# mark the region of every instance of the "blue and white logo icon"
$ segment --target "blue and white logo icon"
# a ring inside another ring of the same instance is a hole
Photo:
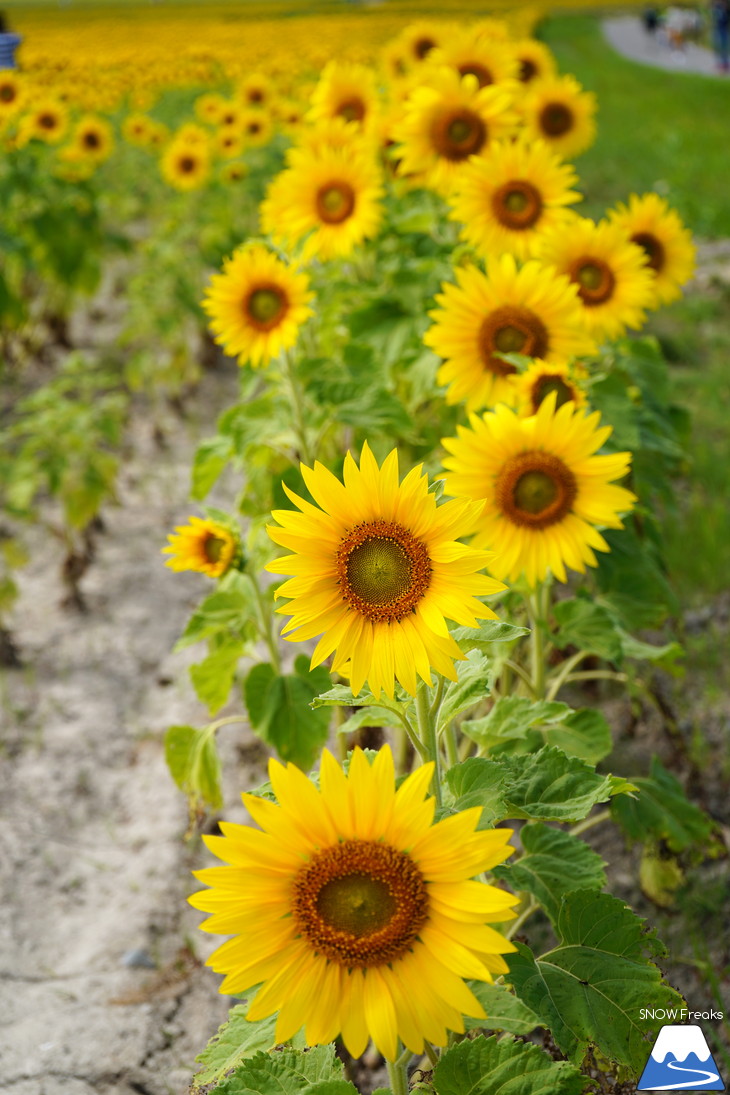
[[[660,1030],[637,1087],[637,1091],[726,1091],[711,1052],[701,1028],[696,1025],[665,1025]]]

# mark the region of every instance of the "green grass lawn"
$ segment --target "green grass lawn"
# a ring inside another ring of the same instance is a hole
[[[583,207],[587,214],[595,217],[632,191],[655,190],[667,197],[694,233],[705,238],[730,237],[730,206],[727,183],[730,89],[723,79],[662,70],[630,62],[616,54],[604,40],[597,19],[581,15],[565,15],[544,20],[538,34],[556,54],[561,72],[572,72],[581,84],[597,94],[599,135],[596,145],[577,159],[576,165],[587,200]]]

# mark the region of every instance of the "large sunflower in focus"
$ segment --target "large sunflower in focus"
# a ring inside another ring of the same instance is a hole
[[[628,206],[621,203],[609,215],[610,220],[620,226],[632,242],[641,247],[646,254],[650,271],[654,278],[654,290],[657,303],[668,303],[680,296],[684,284],[691,278],[694,271],[696,251],[690,233],[683,225],[679,217],[657,193],[649,193],[642,196],[631,195]]]
[[[456,679],[452,660],[464,658],[448,630],[446,619],[468,627],[477,627],[477,618],[494,618],[494,613],[475,597],[500,591],[504,587],[479,572],[489,563],[489,555],[456,542],[472,532],[478,521],[481,503],[461,502],[438,506],[419,465],[399,485],[397,451],[393,449],[380,468],[365,442],[359,469],[349,452],[344,461],[344,485],[319,462],[311,469],[302,465],[304,480],[319,509],[284,488],[300,512],[280,510],[272,514],[281,527],[268,527],[272,540],[293,552],[267,565],[273,573],[295,575],[278,589],[277,595],[291,599],[279,612],[293,617],[282,632],[291,642],[321,636],[310,661],[313,668],[334,652],[333,672],[346,665],[355,696],[367,681],[376,697],[384,690],[392,699],[395,679],[414,696],[418,677],[431,684],[431,667],[451,679]]]
[[[326,260],[349,255],[358,244],[376,235],[382,215],[381,201],[382,191],[380,171],[373,158],[365,154],[353,155],[351,146],[344,150],[318,150],[316,154],[302,149],[296,157],[290,157],[291,167],[279,174],[270,185],[260,211],[262,230],[290,248],[303,240],[302,253],[305,260],[314,256]]]
[[[222,822],[223,836],[203,837],[209,849],[227,864],[195,872],[196,879],[212,887],[190,897],[191,905],[213,915],[200,926],[206,931],[232,935],[207,961],[216,972],[226,974],[220,992],[238,994],[262,982],[246,1017],[254,1022],[277,1012],[276,1040],[284,1043],[305,1025],[308,1044],[330,1043],[339,1033],[352,1056],[361,1056],[370,1038],[389,1061],[396,1059],[399,1038],[412,1053],[423,1053],[425,1039],[438,1047],[446,1044],[448,1031],[464,1032],[463,1014],[485,1019],[484,1010],[462,977],[491,981],[494,973],[508,972],[502,955],[516,948],[487,923],[511,919],[516,898],[500,888],[474,881],[474,876],[501,863],[511,852],[508,829],[477,830],[481,809],[475,807],[433,824],[435,799],[423,799],[432,775],[432,764],[421,766],[395,790],[393,757],[386,745],[370,765],[361,749],[354,750],[347,776],[326,749],[322,756],[319,790],[297,767],[270,760],[269,775],[278,805],[248,793],[242,799],[260,829]]]
[[[300,327],[312,313],[308,276],[287,264],[262,245],[252,245],[240,249],[224,263],[223,272],[213,276],[202,305],[211,318],[210,327],[217,341],[229,355],[238,357],[239,364],[264,365],[295,344]]]
[[[600,413],[586,415],[569,402],[555,410],[556,397],[552,394],[541,403],[535,415],[522,419],[506,405],[499,405],[493,412],[470,418],[471,428],[457,427],[458,436],[441,442],[450,454],[445,460],[447,493],[452,496],[485,499],[485,508],[474,543],[497,552],[489,568],[499,577],[515,581],[522,573],[531,587],[551,573],[561,582],[566,582],[566,566],[582,573],[586,565],[597,566],[595,550],[610,550],[597,527],[622,528],[620,514],[631,509],[636,499],[631,492],[613,482],[627,474],[632,456],[628,452],[594,455],[612,432],[612,427],[599,427]]]
[[[571,158],[588,148],[594,142],[596,130],[594,118],[596,107],[596,98],[593,93],[584,91],[579,83],[570,75],[559,77],[545,77],[531,82],[520,106],[528,139],[542,138],[562,157]]]
[[[508,251],[521,259],[536,256],[540,234],[552,226],[565,223],[572,215],[567,205],[580,200],[581,195],[570,189],[578,179],[571,165],[563,163],[542,140],[494,142],[482,155],[465,165],[456,188],[449,199],[452,219],[462,222],[461,236],[482,254],[489,255]]]
[[[515,131],[517,117],[512,108],[512,95],[502,86],[479,87],[477,77],[471,74],[463,77],[451,68],[435,68],[428,73],[429,83],[416,87],[405,104],[403,120],[394,128],[393,135],[398,142],[399,173],[406,176],[415,175],[441,194],[449,194],[470,157],[482,155],[491,141],[510,136]]]
[[[598,339],[619,337],[628,328],[638,329],[645,320],[645,310],[655,303],[654,279],[649,268],[646,253],[639,245],[630,241],[625,230],[620,224],[605,220],[597,223],[587,218],[576,217],[567,232],[557,228],[545,233],[541,240],[541,259],[571,279],[583,304],[584,321],[590,332]]]
[[[444,284],[442,294],[435,297],[440,308],[428,314],[435,321],[424,337],[424,343],[446,360],[438,374],[438,382],[449,386],[446,397],[448,403],[466,401],[467,409],[473,410],[505,400],[512,403],[514,394],[510,379],[516,372],[515,367],[502,359],[500,354],[515,353],[550,361],[592,352],[595,346],[586,332],[576,291],[567,278],[536,261],[530,261],[519,269],[512,255],[506,254],[487,261],[486,275],[473,265],[456,270],[457,285]]]

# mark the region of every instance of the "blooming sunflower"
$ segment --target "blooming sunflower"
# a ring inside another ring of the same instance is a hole
[[[122,134],[124,138],[128,143],[141,146],[146,146],[149,142],[150,135],[155,123],[147,115],[139,113],[134,113],[127,116],[122,123]]]
[[[210,158],[207,144],[189,144],[174,140],[168,144],[161,159],[161,171],[165,180],[178,190],[186,191],[200,188],[208,178],[210,167]]]
[[[435,323],[425,334],[423,342],[446,360],[438,372],[437,381],[448,386],[447,403],[466,401],[467,409],[474,410],[504,400],[512,402],[514,395],[509,378],[516,372],[515,367],[497,355],[511,352],[544,359],[549,362],[570,356],[592,352],[595,348],[582,323],[582,311],[576,290],[566,277],[532,259],[519,270],[512,254],[505,254],[487,260],[486,275],[473,265],[456,270],[457,285],[444,284],[442,294],[435,297],[440,308],[428,313]]]
[[[348,668],[353,694],[358,695],[366,680],[376,697],[382,690],[392,698],[395,678],[412,696],[416,693],[417,675],[430,684],[432,667],[450,679],[456,679],[452,659],[464,659],[456,643],[449,635],[446,618],[465,626],[477,627],[476,617],[493,619],[495,614],[476,599],[476,595],[496,593],[504,587],[479,573],[489,561],[489,555],[455,542],[476,528],[482,504],[467,502],[438,506],[419,464],[399,485],[397,451],[393,449],[380,468],[365,442],[359,469],[349,452],[344,461],[344,485],[319,462],[311,469],[302,465],[303,478],[319,509],[284,488],[300,512],[281,510],[272,514],[281,527],[270,526],[271,539],[294,552],[267,565],[270,572],[295,575],[278,589],[277,595],[291,599],[279,612],[293,616],[282,632],[291,642],[321,636],[310,661],[313,668],[335,651],[333,671],[351,661]]]
[[[579,83],[570,75],[545,77],[531,81],[520,106],[528,139],[542,138],[561,156],[569,158],[582,152],[590,146],[595,138],[596,128],[594,118],[596,107],[596,98],[593,93],[584,91]]]
[[[226,105],[226,101],[224,97],[216,93],[204,93],[196,98],[194,105],[194,110],[197,117],[202,121],[213,125],[218,124],[221,115]]]
[[[531,142],[523,140],[493,142],[483,154],[465,165],[454,192],[450,196],[451,218],[462,223],[461,236],[482,254],[498,254],[508,251],[522,260],[537,254],[539,234],[552,226],[565,223],[573,214],[566,206],[580,200],[581,195],[570,188],[576,183],[577,177],[571,165],[562,162],[542,140]]]
[[[557,68],[554,56],[546,45],[532,38],[525,38],[510,43],[513,54],[519,66],[518,77],[522,83],[528,84],[535,80],[555,76]]]
[[[649,267],[654,277],[654,287],[657,303],[668,303],[680,296],[682,287],[692,276],[695,266],[695,249],[690,233],[683,225],[675,211],[657,193],[649,193],[642,196],[631,195],[627,206],[621,203],[609,214],[609,218],[623,229],[632,242],[640,246],[646,253]]]
[[[455,497],[485,498],[485,508],[474,543],[497,552],[490,568],[498,577],[514,580],[523,574],[531,587],[551,573],[561,582],[566,582],[566,566],[583,573],[586,565],[597,566],[594,550],[608,551],[609,547],[596,526],[622,528],[619,514],[631,509],[636,499],[631,492],[613,483],[629,470],[631,454],[627,452],[594,455],[612,432],[612,427],[599,427],[600,413],[585,414],[569,401],[556,410],[554,393],[542,401],[535,414],[523,419],[504,404],[484,416],[470,416],[471,429],[457,426],[458,436],[441,442],[451,455],[445,458],[447,493]]]
[[[239,365],[249,362],[254,368],[265,364],[295,344],[300,327],[312,313],[309,303],[314,296],[309,290],[309,278],[293,264],[287,264],[264,246],[252,245],[238,249],[231,258],[225,261],[222,273],[213,276],[202,305],[211,318],[210,325],[216,340],[230,356],[238,356]]]
[[[516,897],[499,888],[473,880],[475,875],[498,865],[511,854],[510,829],[477,830],[481,808],[469,809],[433,824],[435,799],[424,798],[432,773],[432,763],[418,768],[395,791],[393,757],[386,745],[371,764],[359,748],[354,749],[347,776],[327,750],[322,753],[319,790],[295,765],[269,761],[269,775],[278,805],[248,793],[241,797],[260,830],[222,822],[223,836],[203,837],[209,850],[226,864],[194,872],[199,881],[211,887],[188,898],[193,906],[213,915],[200,926],[206,931],[232,935],[207,961],[216,972],[226,974],[219,991],[238,994],[262,982],[246,1017],[253,1022],[278,1012],[275,1039],[285,1043],[304,1025],[308,1044],[328,1043],[339,1033],[352,1056],[362,1055],[370,1037],[388,1060],[396,1059],[399,1038],[413,1053],[423,1053],[425,1039],[438,1047],[446,1044],[448,1030],[464,1033],[463,1015],[485,1019],[485,1012],[462,977],[491,981],[494,973],[508,972],[502,955],[516,948],[488,923],[512,919]]]
[[[304,239],[302,253],[305,260],[315,256],[323,260],[349,255],[358,244],[377,233],[382,215],[380,199],[382,195],[381,173],[373,158],[364,153],[357,155],[352,145],[345,149],[319,149],[315,153],[302,148],[295,159],[290,156],[291,167],[279,174],[270,185],[260,211],[262,230],[289,247]]]
[[[25,96],[23,83],[18,73],[10,69],[0,70],[0,120],[4,119],[19,109],[23,102]]]
[[[338,117],[365,129],[372,128],[378,113],[379,99],[374,70],[367,66],[333,60],[327,64],[312,95],[309,119],[314,122]]]
[[[273,122],[270,116],[266,111],[259,109],[250,109],[243,112],[240,119],[239,127],[247,145],[251,147],[262,147],[270,141],[273,134]]]
[[[231,567],[239,548],[239,541],[228,528],[212,520],[191,516],[188,525],[176,526],[175,533],[168,536],[169,545],[162,549],[162,553],[172,555],[165,564],[175,571],[194,570],[215,579],[221,576]]]
[[[259,109],[268,105],[273,96],[273,88],[271,80],[263,73],[250,73],[242,82],[236,91],[236,97],[250,108]]]
[[[408,66],[418,65],[429,57],[433,49],[441,45],[449,37],[449,27],[439,22],[423,20],[407,25],[401,32],[396,41],[403,51]]]
[[[619,337],[628,328],[640,328],[645,318],[645,310],[655,302],[654,280],[648,265],[646,253],[639,245],[630,241],[625,230],[620,224],[606,220],[597,222],[576,216],[568,233],[557,228],[541,236],[540,257],[571,279],[583,304],[584,324],[597,339]]]
[[[73,136],[73,145],[83,157],[96,163],[103,161],[111,155],[114,144],[113,130],[110,124],[102,118],[92,115],[88,115],[81,118],[75,128]]]
[[[439,64],[453,69],[461,76],[471,75],[475,77],[480,88],[486,86],[516,79],[519,71],[519,66],[507,43],[478,35],[472,27],[449,37],[441,47],[436,47],[429,57],[428,64]]]
[[[526,416],[535,414],[542,403],[551,393],[555,393],[555,404],[557,409],[570,400],[578,407],[586,405],[586,396],[580,382],[586,375],[586,370],[581,366],[563,361],[557,361],[550,363],[536,359],[524,372],[515,375],[511,378],[516,395],[515,404],[519,415]]]
[[[429,71],[429,83],[416,87],[405,104],[403,120],[394,128],[393,137],[401,143],[397,153],[400,158],[399,174],[423,177],[427,185],[443,194],[448,194],[470,157],[483,154],[490,141],[512,135],[518,119],[512,108],[512,95],[502,86],[487,86],[480,88],[475,75],[462,76],[451,68],[435,68]]]
[[[237,157],[242,153],[244,144],[243,136],[237,128],[229,126],[225,126],[215,133],[213,139],[213,147],[217,155],[225,159],[231,159]]]
[[[49,98],[35,102],[31,111],[22,118],[21,127],[22,139],[39,139],[48,143],[58,143],[64,135],[68,124],[68,113],[66,107],[59,101]]]

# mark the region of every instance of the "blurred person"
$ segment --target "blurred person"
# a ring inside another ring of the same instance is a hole
[[[645,31],[652,39],[656,34],[660,21],[658,8],[651,3],[644,8],[642,18]]]
[[[0,69],[11,69],[16,67],[15,56],[15,52],[22,39],[20,35],[11,32],[7,26],[6,20],[2,12],[0,12]]]
[[[730,72],[730,0],[712,0],[711,9],[712,21],[713,43],[717,59],[718,70],[722,72]]]

